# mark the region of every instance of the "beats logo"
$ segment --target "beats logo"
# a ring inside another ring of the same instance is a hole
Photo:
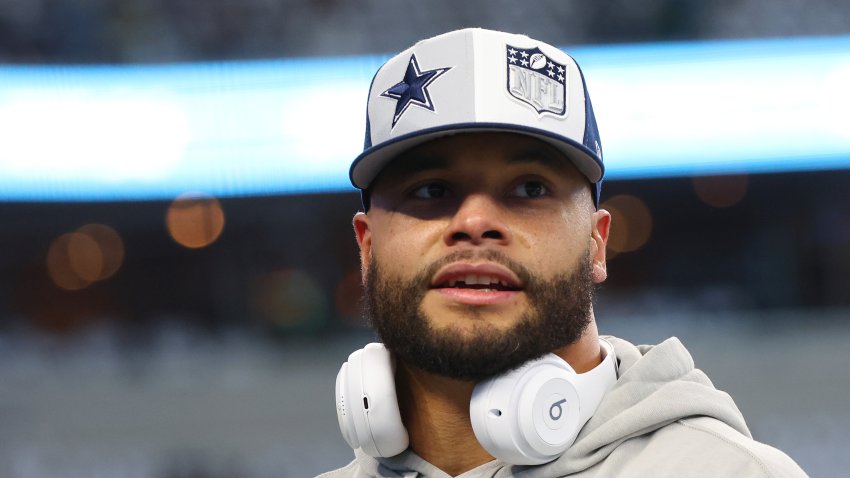
[[[563,409],[561,405],[567,401],[566,399],[561,399],[552,404],[549,410],[549,415],[552,420],[556,421],[560,419],[563,413]]]

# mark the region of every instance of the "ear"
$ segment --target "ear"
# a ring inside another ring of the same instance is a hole
[[[355,232],[357,242],[360,250],[361,268],[362,277],[364,281],[372,258],[371,250],[372,246],[371,237],[371,232],[368,215],[363,212],[357,212],[353,219],[353,225]]]
[[[606,247],[609,235],[611,220],[611,216],[609,212],[603,209],[599,209],[592,214],[592,221],[593,227],[591,237],[592,278],[595,283],[600,283],[607,279],[606,254]]]

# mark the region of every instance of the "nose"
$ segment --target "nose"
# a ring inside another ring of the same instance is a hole
[[[444,240],[447,245],[456,245],[464,243],[479,245],[489,242],[501,245],[508,245],[512,239],[512,235],[510,229],[505,222],[505,213],[497,202],[489,196],[484,194],[473,194],[465,197],[452,217],[444,233]]]

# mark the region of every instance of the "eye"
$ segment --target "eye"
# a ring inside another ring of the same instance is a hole
[[[517,185],[512,192],[515,196],[523,198],[536,198],[548,195],[549,193],[547,186],[540,181],[534,180],[528,180]]]
[[[448,197],[448,188],[444,184],[436,182],[431,182],[420,186],[413,190],[413,196],[420,199],[433,199]]]

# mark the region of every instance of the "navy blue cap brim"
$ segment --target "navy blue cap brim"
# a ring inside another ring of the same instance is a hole
[[[362,190],[368,189],[383,168],[399,155],[417,146],[438,138],[455,134],[483,132],[508,132],[521,134],[536,138],[550,145],[564,154],[592,184],[600,183],[604,175],[604,166],[601,159],[595,153],[580,143],[548,131],[512,124],[490,123],[463,123],[453,124],[422,130],[395,138],[365,150],[353,161],[349,173],[350,180],[355,187]]]

